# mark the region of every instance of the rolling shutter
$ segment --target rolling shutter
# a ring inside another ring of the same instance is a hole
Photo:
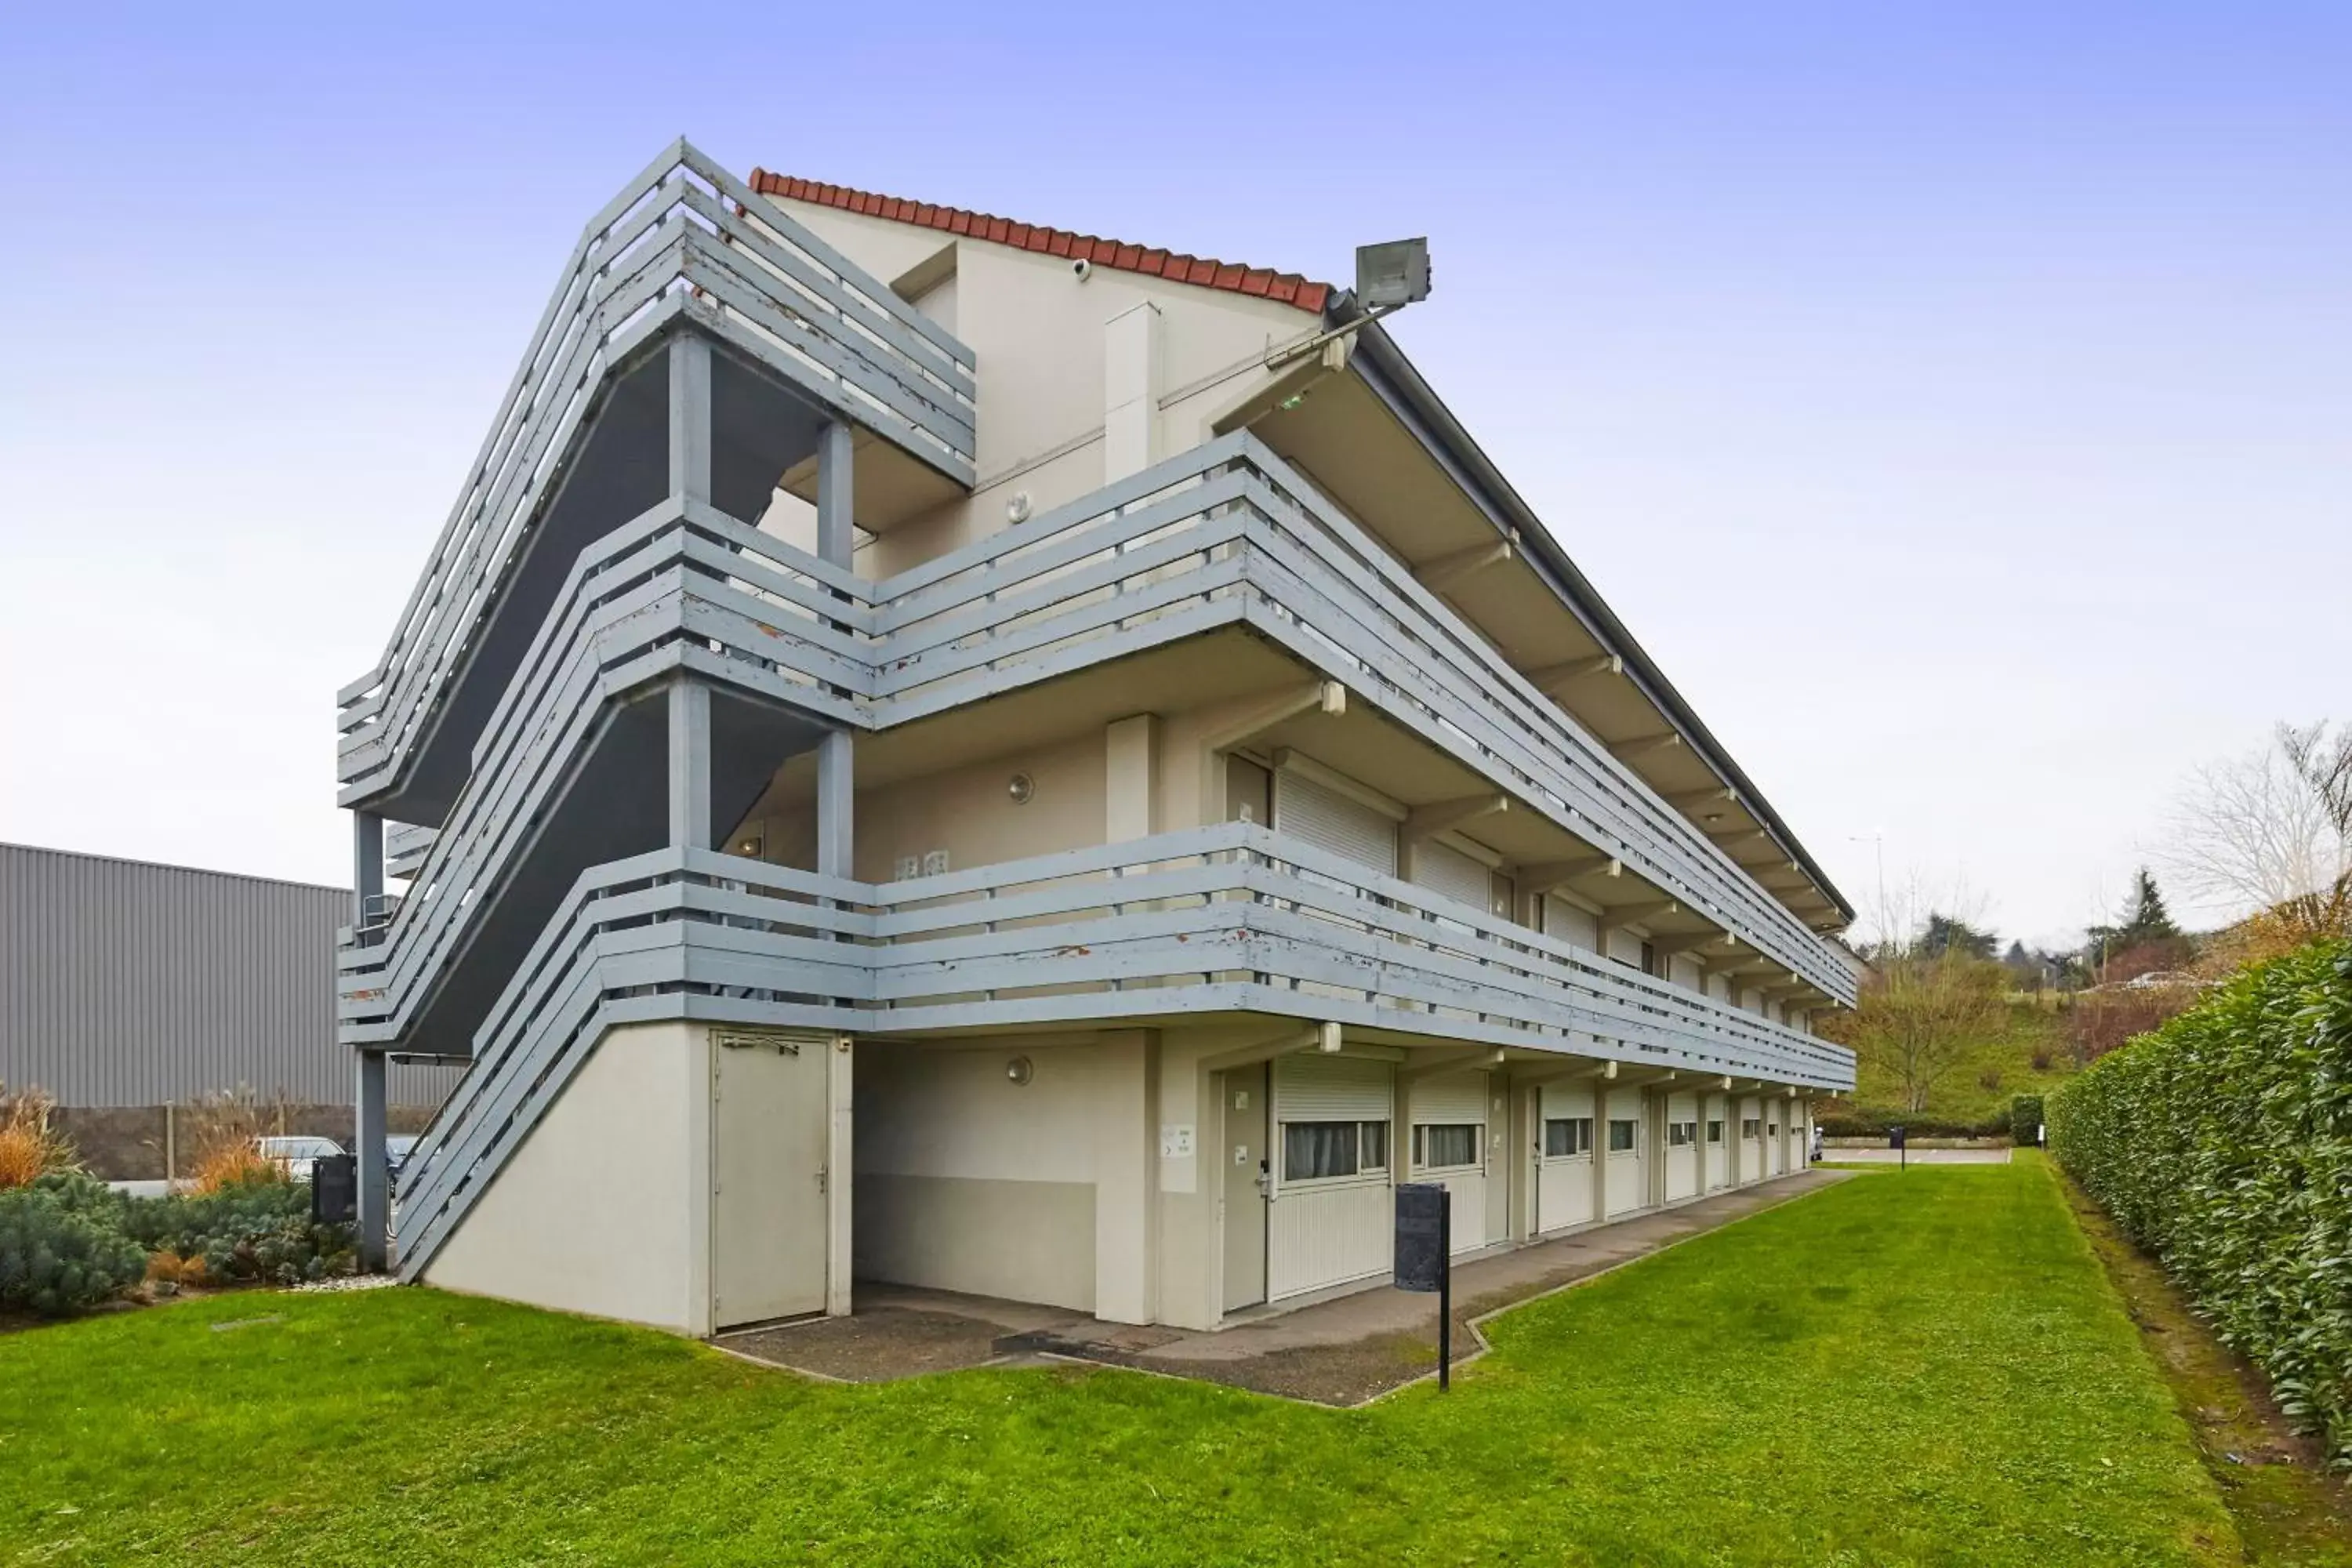
[[[1386,875],[1394,876],[1397,870],[1397,834],[1394,821],[1371,807],[1285,768],[1276,772],[1275,829]]]
[[[1391,1117],[1391,1069],[1386,1061],[1309,1052],[1276,1058],[1275,1077],[1276,1117],[1281,1121],[1385,1121]]]
[[[1486,867],[1468,855],[1436,841],[1423,841],[1414,847],[1412,882],[1460,901],[1482,912],[1487,911],[1490,892],[1490,875]]]
[[[1543,929],[1545,933],[1565,942],[1588,950],[1595,949],[1597,939],[1597,924],[1594,917],[1589,912],[1559,898],[1547,895],[1544,900]]]
[[[1411,1120],[1416,1124],[1485,1123],[1487,1118],[1486,1073],[1477,1070],[1435,1076],[1410,1085]]]
[[[1542,1115],[1546,1118],[1591,1118],[1593,1113],[1593,1096],[1590,1086],[1583,1084],[1548,1084],[1541,1086]]]

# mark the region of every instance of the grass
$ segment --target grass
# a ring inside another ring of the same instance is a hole
[[[2317,1441],[2294,1434],[2273,1403],[2259,1370],[2220,1342],[2159,1266],[2130,1243],[2076,1184],[2061,1176],[2066,1198],[2137,1329],[2147,1353],[2163,1372],[2208,1471],[2213,1476],[2252,1562],[2317,1568],[2352,1568],[2352,1487],[2324,1470],[2325,1453]]]
[[[31,1562],[1136,1563],[2202,1563],[2242,1561],[2236,1531],[2157,1372],[2043,1166],[2020,1164],[1863,1175],[1517,1311],[1491,1325],[1496,1349],[1443,1397],[1424,1385],[1363,1411],[1332,1411],[1115,1370],[982,1371],[875,1388],[811,1384],[651,1333],[415,1289],[334,1296],[240,1294],[0,1337],[0,1555]]]

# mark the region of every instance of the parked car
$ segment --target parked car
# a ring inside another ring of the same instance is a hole
[[[315,1162],[320,1158],[342,1155],[346,1151],[331,1138],[314,1135],[271,1135],[257,1138],[256,1145],[260,1154],[278,1166],[293,1181],[311,1180]]]
[[[387,1166],[391,1174],[396,1178],[413,1153],[420,1140],[416,1135],[393,1134],[385,1138],[385,1152]]]

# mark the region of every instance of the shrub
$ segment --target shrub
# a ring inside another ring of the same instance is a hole
[[[291,1285],[347,1268],[353,1243],[350,1226],[313,1224],[309,1186],[287,1181],[272,1167],[267,1176],[226,1184],[213,1192],[158,1198],[124,1200],[122,1228],[146,1252],[167,1252],[181,1259],[200,1261],[206,1282]]]
[[[2010,1134],[2014,1143],[2021,1147],[2034,1147],[2039,1141],[2039,1133],[2045,1121],[2045,1103],[2042,1095],[2020,1094],[2012,1097],[2010,1113]]]
[[[74,1163],[75,1152],[69,1141],[48,1127],[48,1113],[54,1102],[37,1089],[10,1094],[0,1084],[0,1190],[26,1186],[47,1172],[67,1168]]]
[[[78,1205],[72,1199],[87,1194],[61,1192],[45,1177],[41,1182],[0,1192],[0,1306],[53,1318],[89,1309],[140,1281],[147,1263],[142,1250],[110,1222],[118,1211],[105,1204]]]
[[[2008,1136],[2011,1124],[2007,1115],[1979,1121],[1944,1119],[1890,1110],[1848,1106],[1824,1108],[1816,1117],[1816,1124],[1825,1137],[1885,1137],[1891,1126],[1901,1125],[1912,1138],[1992,1138]]]
[[[2336,1466],[2352,1466],[2352,948],[2325,942],[2251,969],[2157,1031],[2104,1057],[2050,1100],[2050,1143],[2058,1160],[2131,1237],[2166,1265],[2226,1342],[2265,1369],[2283,1410],[2302,1428],[2320,1434]]]

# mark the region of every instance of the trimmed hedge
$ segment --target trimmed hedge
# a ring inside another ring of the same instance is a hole
[[[1982,1121],[1955,1121],[1881,1110],[1849,1108],[1819,1115],[1815,1123],[1825,1137],[1885,1137],[1892,1125],[1903,1125],[1911,1138],[1996,1138],[2009,1135],[2011,1122],[2007,1115]]]
[[[2321,1436],[2334,1466],[2352,1468],[2352,949],[2329,942],[2248,970],[2194,1008],[2099,1060],[2053,1096],[2047,1111],[2052,1152],[2130,1237],[2164,1264],[2225,1341],[2264,1368],[2282,1409],[2302,1428]]]
[[[2039,1142],[2039,1132],[2047,1120],[2043,1096],[2032,1094],[2019,1094],[2012,1097],[2009,1121],[2009,1131],[2013,1142],[2017,1147],[2035,1147]]]

